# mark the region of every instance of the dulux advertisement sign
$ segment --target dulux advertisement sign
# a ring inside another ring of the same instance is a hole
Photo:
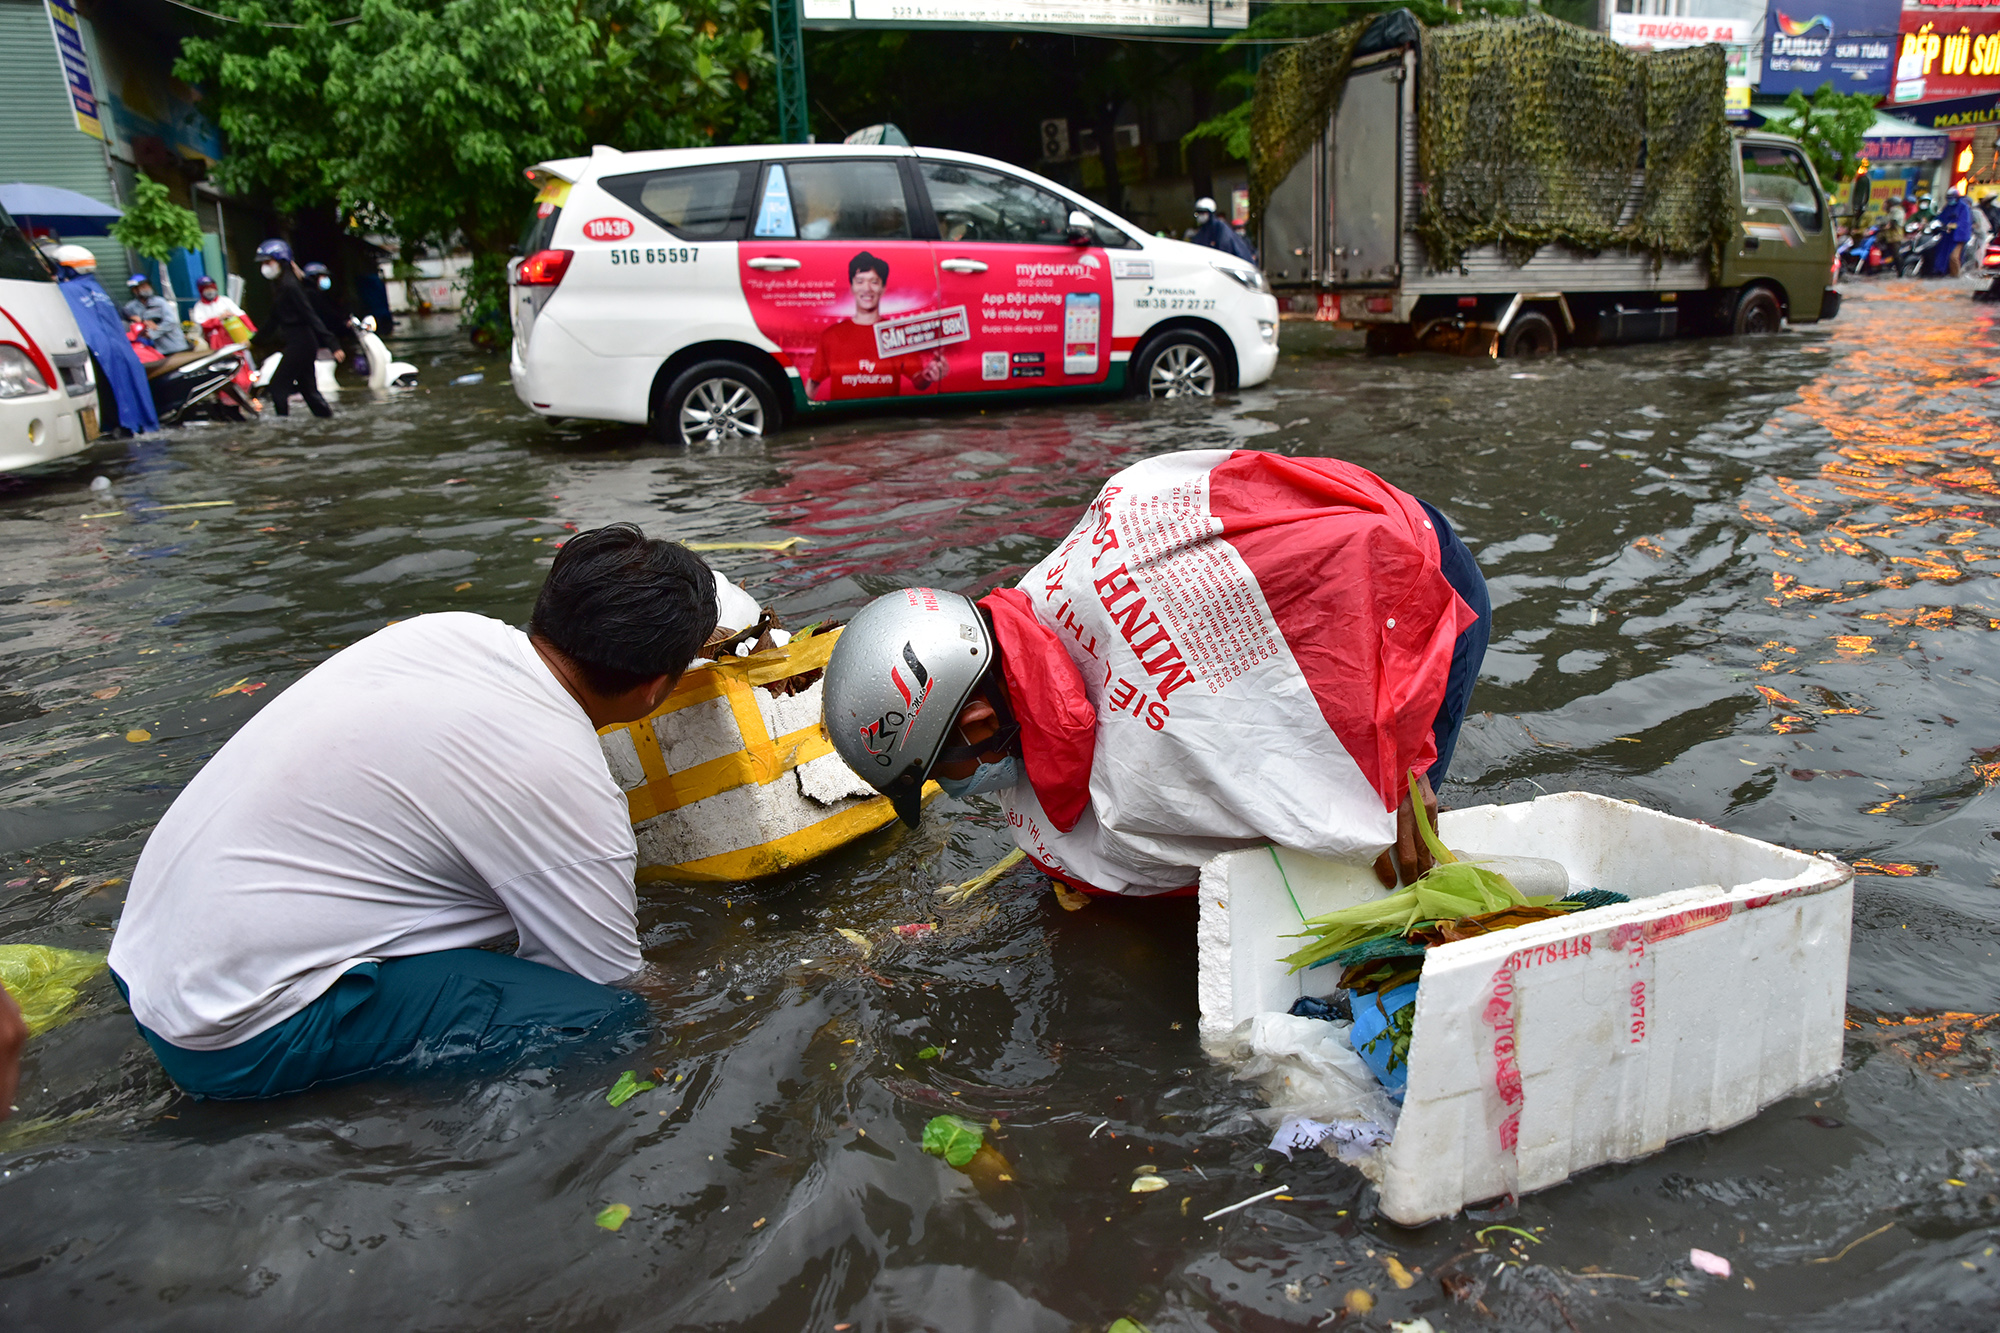
[[[1889,91],[1898,42],[1902,7],[1899,0],[1773,0],[1768,9],[1761,93],[1783,95],[1795,90],[1810,94],[1828,82],[1841,92],[1883,95]]]

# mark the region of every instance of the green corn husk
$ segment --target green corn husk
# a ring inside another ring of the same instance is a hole
[[[1438,839],[1429,822],[1412,775],[1411,790],[1419,832],[1437,864],[1413,884],[1380,899],[1306,919],[1306,930],[1296,936],[1314,941],[1282,960],[1296,973],[1364,941],[1389,933],[1400,935],[1422,921],[1472,916],[1512,906],[1546,906],[1553,898],[1530,899],[1520,893],[1502,874],[1456,858]]]

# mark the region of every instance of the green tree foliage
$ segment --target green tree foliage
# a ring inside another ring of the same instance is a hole
[[[137,179],[134,199],[121,218],[109,227],[109,234],[121,244],[154,261],[166,261],[175,249],[199,251],[204,243],[197,215],[191,210],[173,203],[167,186],[142,176]]]
[[[1465,0],[1462,9],[1449,8],[1438,0],[1360,0],[1356,3],[1329,0],[1325,2],[1271,6],[1255,16],[1242,32],[1218,49],[1224,57],[1246,46],[1254,50],[1264,44],[1301,41],[1329,31],[1355,19],[1395,9],[1408,9],[1423,25],[1436,27],[1483,18],[1518,17],[1529,7],[1520,0]],[[1237,66],[1217,81],[1225,96],[1237,97],[1236,104],[1197,125],[1181,140],[1184,146],[1202,138],[1216,140],[1231,156],[1247,163],[1251,154],[1251,97],[1256,81],[1256,69]]]
[[[1820,87],[1809,102],[1803,94],[1795,90],[1787,98],[1785,111],[1767,118],[1767,129],[1798,139],[1828,192],[1836,193],[1852,178],[1861,160],[1866,132],[1874,125],[1877,114],[1874,97],[1862,94],[1842,94],[1829,81]]]
[[[266,191],[283,210],[327,206],[414,245],[462,242],[473,252],[470,321],[498,322],[506,256],[533,199],[522,171],[537,161],[586,154],[594,143],[629,149],[684,147],[770,137],[773,99],[764,31],[768,10],[754,0],[206,0],[217,11],[242,22],[215,25],[213,35],[185,39],[177,74],[201,85],[231,146],[218,174],[226,189]]]

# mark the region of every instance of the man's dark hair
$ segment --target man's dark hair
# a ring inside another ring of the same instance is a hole
[[[659,675],[679,676],[717,627],[715,576],[701,560],[679,543],[646,537],[636,525],[621,523],[579,533],[561,547],[538,596],[529,630],[575,664],[591,690],[605,696],[622,694]]]
[[[889,277],[889,267],[885,261],[866,251],[862,251],[855,255],[848,267],[848,277],[851,284],[856,275],[862,271],[874,271],[886,285]]]

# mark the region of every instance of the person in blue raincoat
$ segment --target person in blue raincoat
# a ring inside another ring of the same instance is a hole
[[[117,426],[133,433],[156,431],[160,425],[143,366],[130,345],[121,311],[96,278],[95,254],[81,245],[62,245],[54,253],[64,295],[99,369],[100,409],[111,406],[116,418],[101,423],[106,432]],[[109,391],[109,404],[105,400],[105,389]]]
[[[1197,225],[1189,239],[1192,243],[1209,247],[1247,261],[1254,261],[1254,253],[1248,243],[1228,222],[1217,214],[1214,199],[1203,197],[1195,202],[1194,215]]]
[[[1957,189],[1953,189],[1947,192],[1947,202],[1939,217],[1944,229],[1944,234],[1934,254],[1933,271],[1938,275],[1960,276],[1965,248],[1973,232],[1970,204]]]

